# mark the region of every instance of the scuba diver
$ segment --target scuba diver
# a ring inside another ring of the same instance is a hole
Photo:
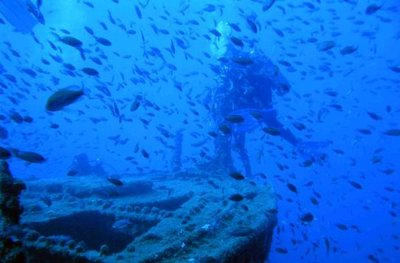
[[[246,148],[246,134],[255,128],[262,126],[267,133],[278,135],[296,148],[301,148],[305,145],[288,129],[278,120],[276,111],[273,107],[273,93],[282,96],[290,91],[290,85],[278,68],[263,54],[252,46],[245,53],[243,47],[236,45],[231,40],[231,29],[228,23],[220,22],[216,28],[222,35],[215,38],[210,50],[222,64],[212,68],[219,75],[217,88],[210,94],[212,103],[211,108],[212,117],[220,132],[215,138],[214,144],[215,156],[206,168],[235,170],[232,155],[232,150],[236,152],[239,156],[247,176],[252,176],[250,161]]]
[[[31,0],[0,0],[0,14],[13,26],[16,31],[23,33],[30,33],[35,25],[39,22],[39,23],[44,24],[45,22],[44,17],[40,10],[42,4],[42,0],[37,0],[35,5]]]
[[[90,161],[88,157],[85,153],[83,153],[74,157],[74,159],[70,169],[68,173],[68,176],[82,175],[91,175],[91,174],[95,175],[102,176],[107,174],[100,159],[97,159],[93,162]]]

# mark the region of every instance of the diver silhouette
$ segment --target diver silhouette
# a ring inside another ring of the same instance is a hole
[[[213,67],[214,72],[219,76],[217,88],[209,95],[211,102],[211,115],[220,132],[215,138],[214,143],[215,155],[212,160],[207,166],[212,169],[234,170],[235,166],[232,157],[232,150],[236,152],[239,156],[247,176],[252,176],[251,166],[246,147],[246,134],[257,127],[264,127],[278,133],[285,140],[295,147],[303,148],[308,146],[300,140],[277,119],[277,112],[273,107],[273,95],[282,96],[288,93],[292,88],[277,66],[260,51],[253,46],[244,52],[242,47],[238,47],[229,41],[230,33],[229,23],[219,22],[218,29],[221,35],[212,45],[212,53],[217,56],[221,64]]]

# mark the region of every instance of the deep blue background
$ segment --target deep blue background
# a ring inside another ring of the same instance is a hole
[[[282,122],[304,140],[320,141],[331,140],[332,144],[325,150],[328,157],[324,163],[303,167],[303,158],[295,154],[295,149],[279,138],[266,136],[259,128],[248,136],[248,146],[254,172],[264,172],[279,196],[279,221],[270,256],[270,262],[374,262],[375,258],[382,262],[400,262],[399,181],[400,137],[384,135],[385,130],[399,128],[400,75],[389,68],[400,65],[400,1],[386,0],[381,9],[371,15],[365,15],[365,9],[372,4],[381,5],[382,1],[319,1],[279,0],[265,13],[258,1],[150,1],[143,1],[44,1],[42,8],[46,23],[35,27],[32,34],[15,33],[10,25],[0,24],[0,114],[7,116],[0,124],[9,131],[9,138],[0,141],[1,146],[39,152],[47,158],[46,163],[28,165],[20,160],[10,159],[12,171],[18,177],[65,177],[76,154],[85,153],[93,160],[99,158],[111,174],[146,172],[157,170],[169,171],[171,167],[175,134],[183,128],[183,167],[188,170],[203,161],[201,151],[212,156],[213,144],[208,132],[214,128],[210,114],[205,107],[208,91],[217,87],[217,76],[210,67],[219,63],[210,53],[210,31],[220,21],[237,23],[242,30],[236,37],[258,41],[257,46],[275,62],[292,85],[292,91],[283,97],[275,97],[275,104]],[[62,111],[51,114],[45,111],[46,100],[53,92],[69,85],[83,86],[86,96]],[[61,43],[53,33],[64,36],[62,29],[81,40],[87,59],[83,62],[78,51]],[[130,106],[138,94],[159,108],[142,104],[136,112],[130,111]],[[33,123],[16,123],[9,118],[13,111],[34,118]],[[85,26],[92,28],[95,36],[107,38],[113,46],[102,46],[85,30]],[[246,21],[250,15],[260,26],[257,35],[251,31]],[[302,224],[300,216],[309,211],[316,217],[310,224]],[[123,116],[121,124],[109,109],[115,102]],[[88,76],[80,70],[84,67],[92,67],[99,71],[99,77]],[[323,41],[334,41],[335,46],[327,52],[317,48]],[[347,46],[357,46],[357,51],[343,56],[340,51]],[[293,122],[302,122],[307,128],[304,132],[293,128]],[[62,63],[71,64],[77,69],[68,73]],[[298,194],[289,191],[287,182],[297,186]],[[107,97],[97,87],[107,87],[112,95]],[[139,153],[143,149],[150,153],[150,158],[146,159]],[[354,188],[348,181],[354,181],[362,185],[362,189]],[[23,69],[31,69],[37,74],[33,78]],[[357,129],[370,129],[371,135],[360,133]],[[372,119],[367,112],[379,115],[379,120]],[[347,231],[337,228],[338,223],[347,226]],[[102,65],[95,64],[91,58],[99,58]],[[160,128],[166,129],[171,136],[164,136]],[[280,170],[277,164],[287,165],[288,169]],[[60,124],[58,129],[49,128],[53,123]],[[192,145],[204,140],[205,144],[199,147]],[[316,197],[317,206],[309,200]],[[114,136],[118,136],[119,143],[115,143]],[[42,59],[51,62],[47,66]],[[102,120],[96,124],[93,118]]]

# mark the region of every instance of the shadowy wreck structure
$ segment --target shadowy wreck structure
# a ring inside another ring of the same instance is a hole
[[[197,172],[182,172],[171,174],[163,173],[139,174],[125,174],[115,178],[103,178],[96,176],[87,176],[59,178],[34,179],[27,181],[27,190],[22,193],[22,199],[24,210],[18,235],[31,262],[121,262],[156,263],[202,262],[257,263],[264,262],[268,255],[273,231],[276,221],[276,203],[274,191],[268,184],[258,183],[242,178],[238,180],[226,174],[209,174]]]
[[[1,262],[10,263],[18,263],[26,261],[26,255],[22,244],[15,235],[19,230],[20,217],[23,211],[23,209],[20,203],[20,195],[23,190],[25,190],[25,184],[18,180],[14,179],[9,170],[8,162],[2,161],[0,163],[0,221],[1,225],[0,240],[0,256]]]

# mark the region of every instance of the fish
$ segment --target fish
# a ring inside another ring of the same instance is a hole
[[[85,57],[84,52],[82,47],[83,43],[78,39],[74,37],[70,36],[66,36],[60,37],[57,35],[55,35],[59,38],[57,39],[63,43],[64,44],[73,47],[79,51],[82,58],[83,59],[85,60]]]
[[[373,4],[369,4],[371,5],[368,5],[365,11],[366,16],[367,15],[371,15],[375,13],[380,10],[383,6],[383,4],[381,5]]]
[[[362,189],[362,185],[354,181],[351,181],[350,179],[349,183],[355,188],[358,189]]]
[[[100,37],[95,37],[96,41],[100,44],[104,46],[110,46],[112,45],[111,41],[108,40],[108,39]]]
[[[74,86],[70,86],[59,90],[51,95],[48,99],[46,105],[46,110],[49,111],[58,111],[71,104],[75,102],[83,95],[84,95],[83,89],[77,89],[80,87]]]
[[[12,150],[12,151],[15,157],[19,159],[23,160],[30,163],[42,163],[46,161],[46,160],[42,155],[35,152],[27,151],[22,151],[15,149]]]
[[[233,201],[238,202],[242,201],[244,198],[244,196],[240,194],[233,194],[228,198]]]
[[[303,123],[298,122],[294,122],[293,125],[297,130],[301,131],[307,128],[306,127]]]
[[[382,120],[383,118],[377,114],[372,112],[367,112],[368,115],[374,120]]]
[[[225,117],[225,121],[226,120],[232,123],[240,123],[244,122],[244,118],[240,115],[227,115],[229,116]]]
[[[303,224],[307,224],[313,221],[314,220],[314,216],[310,213],[306,213],[304,214],[303,214],[300,218]]]
[[[68,171],[67,176],[74,176],[78,174],[78,171],[74,169],[72,169]]]
[[[333,41],[323,41],[325,42],[321,42],[317,44],[317,49],[320,51],[327,51],[335,47],[336,45],[337,44]]]
[[[140,9],[136,4],[135,6],[135,10],[138,17],[140,20],[142,18],[142,14]]]
[[[341,230],[348,230],[348,227],[346,225],[339,223],[335,225],[337,226],[336,227]]]
[[[225,135],[231,134],[232,131],[230,127],[226,124],[223,124],[219,125],[219,130]]]
[[[298,194],[298,191],[296,186],[290,183],[287,183],[287,187],[290,188],[288,189],[294,193]]]
[[[146,150],[142,149],[141,152],[143,157],[147,159],[149,158],[149,154]]]
[[[390,66],[389,69],[396,73],[400,73],[400,66]]]
[[[358,50],[358,47],[356,46],[347,46],[343,48],[342,48],[340,52],[342,56],[343,55],[346,55],[351,54]]]
[[[283,248],[279,247],[275,249],[276,252],[282,254],[287,254],[288,252],[289,251],[285,248]]]
[[[384,132],[385,135],[394,136],[400,136],[400,129],[389,129]]]
[[[264,12],[270,9],[274,4],[276,0],[269,0],[267,1],[263,4],[262,11],[264,11]]]
[[[280,134],[280,130],[278,128],[270,127],[264,127],[262,130],[266,133],[273,136],[279,136]]]
[[[233,37],[233,35],[230,39],[233,44],[237,46],[242,47],[244,46],[244,44],[242,40],[236,37]]]
[[[244,180],[245,178],[241,173],[237,172],[233,172],[229,173],[229,176],[236,180]]]
[[[99,74],[99,72],[93,68],[89,67],[86,67],[82,68],[82,71],[86,74],[92,76],[98,76]]]
[[[211,33],[215,36],[217,37],[221,37],[222,35],[219,31],[215,29],[211,29],[210,32]]]
[[[253,33],[258,33],[258,29],[257,25],[253,19],[249,17],[247,18],[246,19],[247,23],[249,27]]]
[[[120,187],[118,186],[123,186],[124,184],[120,179],[113,177],[107,177],[107,180],[114,185]]]
[[[9,159],[12,155],[10,151],[0,146],[0,159]]]
[[[133,112],[137,110],[142,103],[143,101],[143,97],[141,95],[137,95],[131,105],[130,110],[131,111]]]

